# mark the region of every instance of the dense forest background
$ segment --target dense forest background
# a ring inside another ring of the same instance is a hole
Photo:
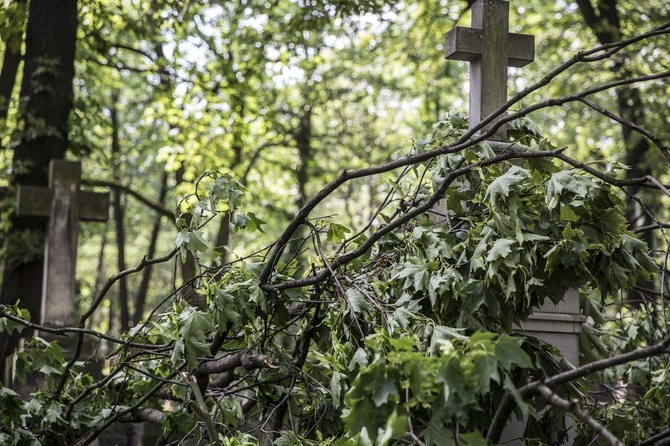
[[[454,131],[443,137],[463,135],[467,109],[467,62],[444,61],[444,33],[456,25],[469,26],[471,1],[415,0],[384,2],[373,0],[172,1],[164,0],[93,1],[5,0],[0,6],[0,125],[2,305],[20,304],[38,321],[45,220],[13,216],[16,184],[46,185],[45,169],[51,157],[82,161],[85,187],[111,191],[112,204],[108,223],[81,223],[77,265],[78,307],[83,314],[106,290],[98,308],[86,321],[86,327],[118,338],[153,316],[153,310],[178,295],[199,312],[212,300],[183,286],[198,288],[198,279],[218,268],[269,252],[308,201],[342,173],[384,164],[440,147],[436,139],[447,126]],[[549,2],[510,2],[510,31],[535,35],[537,59],[530,66],[510,70],[510,97],[535,83],[541,86],[511,105],[509,112],[526,111],[508,125],[517,141],[547,141],[587,173],[601,172],[613,181],[612,207],[621,206],[629,230],[644,241],[663,274],[652,278],[647,267],[634,279],[635,267],[621,273],[621,287],[591,298],[598,313],[586,313],[604,327],[610,320],[625,333],[609,338],[610,344],[595,343],[587,362],[636,347],[647,347],[667,337],[665,297],[668,210],[670,102],[669,6],[662,0],[582,0]],[[423,189],[407,185],[389,168],[376,175],[362,175],[331,191],[311,212],[309,222],[288,235],[275,279],[308,277],[319,264],[319,246],[310,240],[321,231],[328,243],[342,243],[351,234],[371,235],[388,223],[380,209]],[[667,385],[667,369],[655,367],[620,370],[635,386]],[[617,50],[568,67],[556,77],[547,78],[556,68],[598,45]],[[232,318],[201,326],[240,341]],[[665,418],[661,415],[645,428],[632,428],[629,442],[644,441]],[[19,341],[17,331],[0,342],[0,355],[7,357]],[[312,426],[304,429],[306,439],[341,435]],[[603,414],[620,422],[619,432],[625,432],[633,413]],[[142,270],[116,279],[107,293],[107,278],[139,265]],[[393,438],[415,438],[411,423],[403,435],[392,429]],[[282,439],[281,418],[267,441]],[[348,420],[349,432],[361,441],[360,427]],[[167,262],[145,265],[142,260],[171,256]],[[218,186],[219,205],[206,206]],[[324,377],[332,386],[346,371]],[[267,407],[283,407],[276,394]],[[319,319],[314,308],[300,317]],[[588,97],[581,92],[609,85]],[[205,416],[202,430],[213,436]],[[287,351],[300,345],[284,342]],[[308,299],[296,293],[286,299]],[[420,435],[430,445],[430,435]]]

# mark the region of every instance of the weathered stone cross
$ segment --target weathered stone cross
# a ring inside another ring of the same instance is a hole
[[[457,27],[448,32],[445,37],[445,59],[470,61],[470,98],[469,127],[473,128],[507,102],[507,66],[522,67],[534,60],[534,36],[508,33],[509,2],[500,0],[478,0],[472,7],[471,28]],[[506,128],[502,125],[496,132],[493,139],[507,140]],[[483,127],[482,132],[487,131],[500,117]]]
[[[79,190],[81,171],[80,163],[53,159],[50,164],[49,187],[18,186],[17,215],[22,216],[49,217],[45,249],[40,324],[51,326],[63,326],[72,325],[74,319],[75,299],[75,271],[78,225],[78,220],[106,221],[108,217],[109,197],[108,193],[103,193]]]

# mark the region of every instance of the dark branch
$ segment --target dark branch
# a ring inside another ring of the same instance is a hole
[[[260,354],[253,354],[246,350],[221,358],[222,359],[208,361],[201,363],[198,368],[198,372],[209,374],[226,372],[241,366],[247,371],[262,368],[274,368],[271,357]]]
[[[563,410],[568,411],[591,428],[596,433],[612,446],[624,446],[623,442],[613,434],[604,426],[592,417],[582,411],[577,402],[565,400],[557,395],[548,387],[546,385],[540,384],[538,387],[538,392],[546,398],[551,405]]]
[[[159,203],[152,201],[136,191],[125,185],[111,181],[101,180],[86,180],[82,180],[82,185],[108,187],[113,189],[120,190],[133,197],[159,214],[168,218],[174,221],[175,216],[174,212],[169,210]]]

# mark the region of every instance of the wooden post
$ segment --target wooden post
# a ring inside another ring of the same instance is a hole
[[[534,60],[534,36],[508,33],[509,2],[499,0],[479,0],[472,7],[472,28],[457,27],[448,32],[445,37],[445,59],[470,61],[470,98],[469,127],[473,128],[507,102],[507,66],[522,67]],[[496,132],[494,138],[507,141],[506,126],[501,126]],[[484,127],[482,131],[488,130],[502,115]]]
[[[74,320],[75,298],[75,273],[78,225],[78,220],[106,221],[108,217],[109,197],[108,193],[103,193],[79,190],[81,175],[81,163],[55,159],[50,162],[49,187],[19,186],[17,204],[17,215],[22,216],[32,216],[49,217],[45,249],[43,282],[42,289],[42,307],[41,324],[51,326],[71,326]]]

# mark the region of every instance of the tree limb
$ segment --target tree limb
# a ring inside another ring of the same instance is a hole
[[[564,372],[558,374],[540,381],[535,381],[525,385],[517,390],[523,398],[529,398],[538,394],[540,385],[553,387],[584,377],[588,375],[614,366],[649,357],[670,353],[670,336],[662,341],[654,345],[590,363],[580,367]],[[496,412],[487,435],[487,442],[491,444],[497,444],[503,431],[504,427],[516,404],[513,396],[508,391]]]
[[[142,407],[137,409],[132,412],[121,417],[119,417],[119,421],[127,423],[130,422],[149,422],[155,425],[161,426],[166,416],[163,412],[157,409],[150,408],[146,407]]]
[[[245,350],[216,360],[207,361],[202,363],[198,366],[198,372],[209,374],[226,372],[241,366],[247,371],[262,368],[276,368],[272,364],[272,360],[269,356],[261,354],[252,354],[250,351]]]

